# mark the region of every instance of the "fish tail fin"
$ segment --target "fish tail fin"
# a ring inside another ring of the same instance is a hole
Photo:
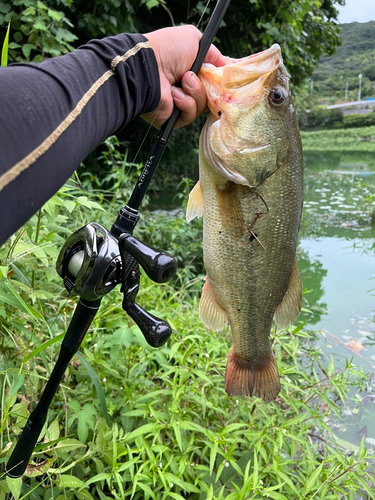
[[[255,365],[238,357],[232,348],[229,354],[226,368],[225,381],[225,390],[229,396],[250,396],[262,398],[267,403],[271,401],[276,397],[280,390],[280,383],[278,371],[275,359],[271,351],[269,359],[261,364]]]

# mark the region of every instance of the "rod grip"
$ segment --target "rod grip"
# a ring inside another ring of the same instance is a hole
[[[7,464],[6,465],[6,473],[11,478],[18,478],[23,475],[27,467],[45,421],[45,417],[47,416],[47,411],[43,419],[40,419],[35,426],[32,422],[32,413],[30,416],[22,432]]]
[[[61,346],[59,356],[39,402],[34,410],[31,414],[22,432],[6,466],[6,470],[9,477],[16,478],[22,476],[26,469],[34,448],[38,440],[39,436],[47,417],[49,407],[56,392],[66,369],[73,356],[77,351],[83,339],[86,332],[99,308],[101,300],[93,301],[88,301],[82,298],[78,303],[75,311]]]

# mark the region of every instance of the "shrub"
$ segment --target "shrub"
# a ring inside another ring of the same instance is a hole
[[[308,111],[303,111],[298,114],[298,119],[299,127],[303,130],[315,129],[318,130],[324,128],[331,128],[338,124],[342,123],[343,118],[343,114],[342,110],[337,108],[333,109],[328,109],[320,107],[315,107]]]

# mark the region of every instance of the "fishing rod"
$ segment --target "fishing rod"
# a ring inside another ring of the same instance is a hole
[[[78,350],[86,333],[99,309],[102,298],[120,283],[123,296],[122,307],[139,327],[149,345],[156,348],[161,346],[170,338],[172,331],[169,324],[144,310],[135,301],[140,285],[140,265],[154,282],[163,283],[172,278],[177,269],[177,262],[172,256],[165,252],[154,249],[142,243],[132,235],[140,216],[139,208],[167,144],[180,113],[175,105],[171,116],[163,125],[141,173],[127,205],[121,209],[110,231],[95,222],[89,223],[72,234],[64,244],[57,259],[56,268],[69,294],[80,297],[61,346],[59,355],[50,377],[37,405],[30,415],[6,466],[7,475],[13,479],[22,476],[25,471],[46,420],[49,407],[58,388],[65,371],[74,355]],[[231,0],[218,0],[200,41],[198,53],[191,69],[197,75]]]

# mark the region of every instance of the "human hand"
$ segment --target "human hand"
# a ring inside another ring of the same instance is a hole
[[[144,119],[158,128],[168,119],[172,112],[174,103],[182,111],[176,123],[176,128],[190,124],[206,110],[206,93],[203,85],[195,74],[189,71],[197,55],[200,39],[202,35],[198,29],[191,25],[180,26],[180,27],[165,28],[144,35],[150,42],[155,54],[159,70],[161,97],[159,104],[153,112],[143,115]],[[225,65],[225,59],[214,45],[211,46],[203,62],[212,64],[217,67]],[[182,88],[175,87],[176,82],[181,82]]]

